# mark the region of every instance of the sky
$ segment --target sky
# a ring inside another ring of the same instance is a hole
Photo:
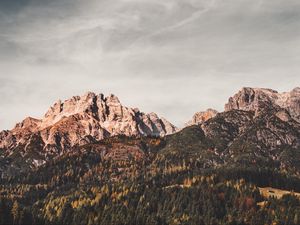
[[[190,119],[195,112],[213,108],[222,111],[227,99],[244,86],[273,88],[279,91],[289,91],[300,84],[300,1],[294,0],[74,0],[0,0],[0,130],[13,128],[16,123],[28,116],[41,118],[50,106],[59,99],[65,99],[91,91],[107,95],[111,93],[117,95],[123,104],[130,107],[137,107],[144,112],[156,112],[176,125],[181,126]]]

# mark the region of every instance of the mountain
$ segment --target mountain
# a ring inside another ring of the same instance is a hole
[[[205,111],[196,112],[193,116],[191,120],[186,123],[186,126],[188,126],[200,124],[216,116],[218,112],[219,111],[210,108]]]
[[[0,155],[0,205],[3,213],[7,209],[12,211],[4,221],[14,221],[16,217],[22,222],[9,222],[16,224],[116,224],[120,225],[145,224],[165,225],[170,224],[244,224],[248,225],[265,224],[285,224],[298,225],[300,221],[300,200],[294,192],[300,192],[300,156],[299,87],[290,92],[280,93],[274,90],[261,88],[244,88],[228,99],[223,113],[212,110],[196,113],[189,125],[179,130],[154,114],[144,114],[135,109],[123,107],[115,96],[103,97],[92,93],[54,104],[40,121],[29,117],[20,123],[11,131],[4,131],[0,133],[2,148]],[[277,197],[273,188],[269,198],[262,193],[268,187],[276,188],[283,193],[290,193],[282,197]],[[51,133],[54,140],[50,148],[46,144]],[[16,204],[21,205],[20,217],[16,216]]]
[[[94,93],[90,92],[82,96],[75,96],[62,102],[59,100],[48,110],[42,119],[37,119],[29,117],[20,122],[11,131],[2,131],[0,134],[0,149],[2,149],[1,155],[10,159],[14,158],[12,165],[18,161],[24,161],[29,162],[28,166],[38,166],[44,163],[48,159],[68,151],[73,147],[95,142],[112,136],[121,135],[138,137],[145,136],[164,136],[176,132],[177,128],[165,119],[159,117],[154,113],[146,114],[136,109],[130,108],[123,106],[115,95],[110,95],[106,97],[102,94],[97,95]]]
[[[277,91],[271,89],[259,88],[254,88],[244,87],[237,93],[232,97],[230,97],[229,102],[225,106],[225,111],[229,111],[235,109],[243,110],[248,111],[254,111],[257,115],[263,110],[273,109],[275,108],[282,109],[286,110],[293,119],[300,122],[300,88],[298,87],[289,92],[278,93]]]
[[[233,171],[242,175],[237,177],[247,179],[245,173],[252,173],[251,181],[260,182],[261,185],[276,185],[275,177],[287,176],[299,177],[300,173],[300,124],[297,119],[300,96],[297,88],[289,92],[280,94],[274,90],[254,88],[243,88],[239,92],[229,99],[225,106],[225,111],[217,114],[213,117],[207,120],[194,125],[189,126],[174,134],[166,137],[166,145],[157,154],[154,164],[159,167],[163,165],[167,162],[170,167],[178,168],[183,162],[191,168],[193,172],[197,171],[208,170],[218,171],[222,173],[225,171]],[[265,172],[270,178],[263,178]],[[284,95],[287,102],[282,101]],[[281,187],[284,186],[281,182]],[[265,184],[263,180],[267,181]]]

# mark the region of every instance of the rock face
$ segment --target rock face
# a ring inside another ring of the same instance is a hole
[[[175,165],[184,158],[188,160],[195,160],[197,163],[197,168],[208,168],[213,169],[220,168],[224,169],[241,168],[259,170],[263,168],[290,173],[300,177],[300,124],[290,117],[288,112],[284,109],[279,110],[263,111],[257,116],[254,111],[249,111],[233,109],[225,112],[219,113],[214,117],[198,125],[190,126],[168,137],[166,146],[159,153],[157,158],[158,164],[165,160]]]
[[[64,101],[58,101],[50,108],[42,119],[27,118],[16,125],[14,129],[0,132],[0,149],[4,149],[9,155],[18,148],[23,156],[27,154],[32,150],[32,146],[38,149],[37,154],[44,152],[47,157],[38,156],[38,158],[46,159],[49,155],[61,154],[66,151],[68,151],[71,147],[94,142],[107,137],[119,135],[134,136],[163,136],[176,132],[177,128],[165,119],[159,117],[154,113],[146,114],[138,110],[123,106],[115,95],[110,95],[106,97],[102,94],[97,95],[94,93],[90,92],[82,96],[76,96]]]
[[[218,112],[217,110],[212,109],[208,109],[205,111],[195,113],[191,120],[186,123],[186,126],[188,126],[200,124],[216,116]]]
[[[236,94],[232,97],[230,97],[228,102],[225,106],[225,111],[229,111],[235,109],[255,112],[256,115],[258,115],[263,111],[274,110],[272,109],[281,110],[286,110],[294,120],[300,122],[300,87],[296,88],[289,92],[278,93],[277,91],[271,89],[257,88],[250,88],[246,87],[241,90]]]
[[[50,108],[42,119],[36,119],[29,117],[16,125],[14,129],[0,132],[0,173],[7,175],[25,172],[32,168],[37,167],[52,159],[76,150],[78,146],[88,147],[90,143],[97,144],[99,140],[119,135],[138,137],[145,136],[164,136],[170,134],[177,133],[159,140],[166,141],[159,153],[163,159],[170,161],[177,155],[180,160],[184,155],[197,157],[203,161],[202,168],[225,164],[242,166],[254,164],[260,160],[262,165],[272,161],[274,168],[289,168],[300,175],[300,160],[296,157],[290,157],[290,155],[300,155],[300,88],[296,88],[289,92],[279,93],[271,89],[253,88],[244,88],[228,100],[224,112],[219,113],[215,110],[209,109],[204,112],[198,112],[188,124],[190,126],[178,132],[177,128],[163,118],[159,118],[155,113],[146,114],[136,109],[126,107],[122,105],[117,97],[113,95],[105,96],[101,94],[88,93],[82,96],[76,96],[64,101],[58,101]],[[115,150],[108,156],[126,159],[126,154],[130,154],[137,158],[148,158],[136,149],[129,147],[120,151],[122,146],[116,145]]]
[[[300,112],[299,107],[300,95],[299,88],[295,88],[291,92],[279,93],[276,91],[268,89],[250,88],[244,88],[233,96],[225,106],[225,111],[217,114],[207,120],[206,113],[197,113],[191,122],[195,126],[189,126],[174,134],[168,137],[168,141],[165,148],[160,151],[157,161],[160,163],[165,160],[172,163],[184,158],[193,160],[197,159],[197,168],[243,168],[257,170],[263,168],[290,173],[299,176],[300,172],[300,123],[299,118]]]

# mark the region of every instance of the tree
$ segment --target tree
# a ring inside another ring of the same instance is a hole
[[[14,201],[13,206],[11,210],[11,212],[13,219],[13,225],[15,225],[19,224],[20,214],[20,207],[18,202],[16,201]]]
[[[10,214],[10,210],[7,204],[7,200],[4,198],[0,198],[0,225],[5,224],[10,224],[11,222]]]

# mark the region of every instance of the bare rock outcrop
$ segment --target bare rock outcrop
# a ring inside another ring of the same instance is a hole
[[[186,124],[186,126],[197,125],[202,123],[216,116],[218,112],[219,111],[210,108],[205,111],[197,112],[193,115],[192,120],[188,121]]]
[[[103,139],[107,137],[119,135],[134,136],[164,136],[176,132],[177,128],[165,119],[158,117],[156,113],[145,114],[137,109],[133,109],[122,105],[117,96],[111,94],[106,97],[102,94],[97,94],[89,92],[82,96],[75,96],[64,101],[59,100],[48,110],[43,118],[39,120],[29,117],[16,125],[15,128],[9,131],[2,131],[0,134],[0,147],[9,153],[21,147],[23,152],[27,152],[28,144],[33,136],[39,136],[38,147],[49,155],[66,152],[72,147],[89,143]]]
[[[300,87],[296,88],[289,92],[280,93],[276,91],[271,89],[259,88],[254,88],[244,87],[239,92],[232,97],[230,97],[228,102],[225,106],[225,111],[229,111],[235,109],[255,112],[256,115],[258,115],[263,111],[276,110],[281,111],[279,110],[285,109],[290,115],[296,121],[300,122]]]

